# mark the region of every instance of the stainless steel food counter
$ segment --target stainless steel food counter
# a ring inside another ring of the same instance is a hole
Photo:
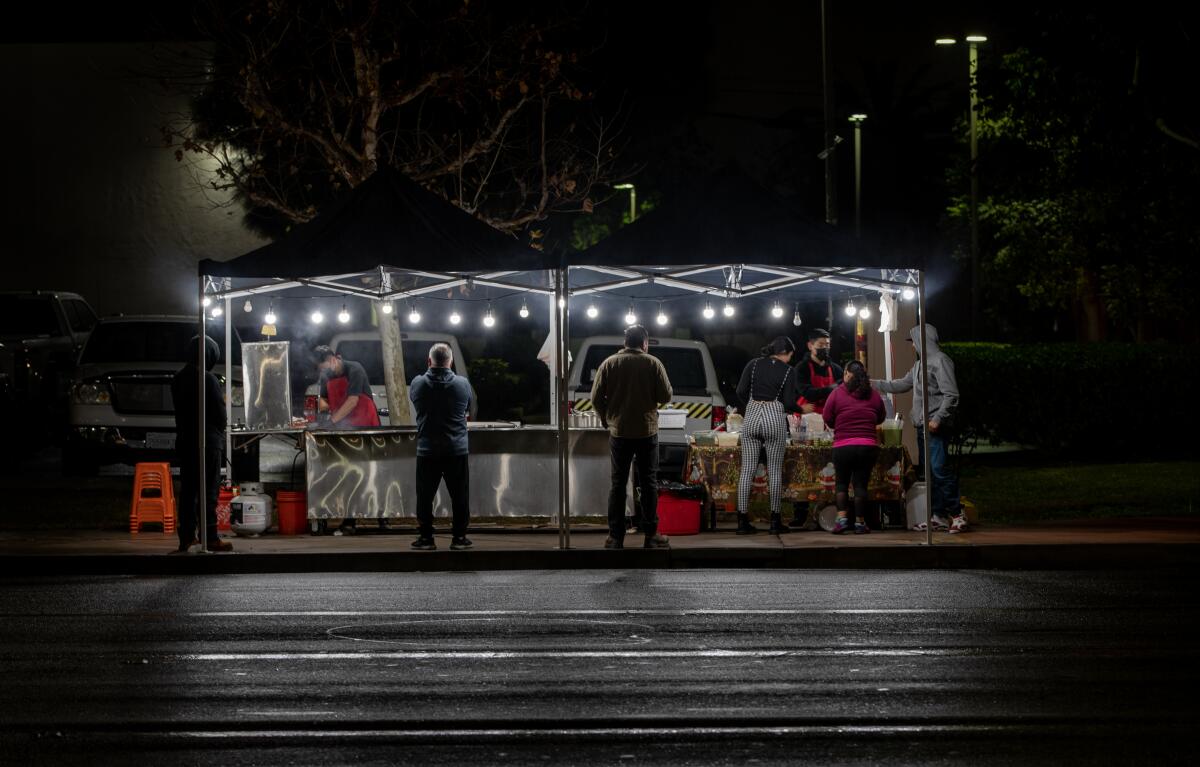
[[[414,426],[346,431],[311,430],[305,434],[308,514],[309,519],[416,517],[416,434]],[[470,431],[470,509],[473,517],[516,516],[553,517],[557,512],[557,428],[547,427],[473,427]],[[571,428],[569,432],[570,507],[572,514],[605,514],[610,474],[608,431],[598,428]],[[443,484],[434,502],[434,516],[450,517],[450,500]]]

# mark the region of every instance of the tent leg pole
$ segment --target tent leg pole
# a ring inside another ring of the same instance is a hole
[[[197,523],[202,552],[208,552],[207,528],[206,465],[206,362],[206,337],[204,297],[206,279],[201,275],[199,282],[199,298],[198,302],[199,322],[199,335],[197,367],[198,371],[198,386],[197,390],[198,404],[198,446],[197,459],[198,518]],[[189,503],[191,498],[184,501]]]
[[[568,345],[566,297],[567,293],[567,270],[560,267],[556,272],[554,305],[556,357],[556,402],[558,437],[558,490],[559,547],[565,550],[570,548],[570,528],[569,524],[570,506],[569,497],[570,487],[568,466],[569,462],[570,434],[568,430],[566,376]]]
[[[920,355],[921,377],[920,384],[922,396],[922,422],[920,426],[924,434],[923,445],[923,453],[921,457],[925,482],[926,538],[927,545],[933,545],[933,515],[932,511],[933,477],[930,463],[931,450],[928,430],[929,418],[929,398],[927,352],[927,332],[925,276],[923,270],[918,273],[918,305],[920,336]]]

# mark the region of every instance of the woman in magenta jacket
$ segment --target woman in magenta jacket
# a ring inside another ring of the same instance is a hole
[[[868,499],[868,481],[879,451],[876,427],[887,415],[879,392],[873,389],[864,366],[856,360],[846,365],[843,375],[843,383],[830,394],[823,410],[823,419],[834,432],[833,457],[835,472],[837,516],[833,534],[844,534],[850,530],[848,489],[853,484],[854,492],[855,523],[853,529],[856,534],[870,533],[864,517]]]

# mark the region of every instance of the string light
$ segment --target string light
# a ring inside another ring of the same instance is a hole
[[[211,312],[211,317],[216,318],[222,316],[224,312],[222,307],[218,302],[213,308]]]
[[[338,321],[343,324],[347,324],[350,320],[350,315],[347,309],[345,304],[343,304],[342,307],[337,316]]]
[[[784,312],[778,301],[775,301],[771,310],[771,315],[775,318],[781,318]]]
[[[273,308],[273,304],[270,304],[268,310],[268,311],[264,317],[265,324],[270,325],[276,324],[277,318],[274,312]]]
[[[726,302],[722,310],[723,315],[728,318],[733,317],[735,313],[735,308],[730,302]]]
[[[711,320],[715,316],[715,312],[712,307],[710,303],[706,301],[705,306],[703,310],[703,315],[705,319]]]
[[[207,295],[202,298],[202,306],[206,308],[211,305],[212,301],[213,300]]]
[[[564,298],[559,298],[558,301],[558,307],[561,309],[566,307],[566,299]]]
[[[387,301],[384,301],[381,308],[383,314],[387,315],[391,315],[393,312],[393,306],[391,300]]]
[[[490,328],[495,325],[495,319],[490,301],[489,303],[483,319],[483,323],[485,327]]]
[[[597,307],[593,304],[589,304],[589,305],[586,311],[586,314],[589,319],[594,319],[598,316],[599,312]]]
[[[916,294],[912,288],[907,287],[902,290],[901,295],[903,300],[912,301]]]
[[[798,327],[802,325],[802,319],[798,307],[798,301],[795,306],[794,316],[793,314],[792,322],[794,326]]]
[[[527,319],[530,313],[525,300],[523,299],[521,307],[519,311],[519,316],[523,319]]]
[[[253,311],[253,307],[250,299],[248,297],[243,306],[244,312],[249,313]]]
[[[311,313],[310,318],[311,322],[315,324],[321,324],[325,318],[319,308],[317,308]]]
[[[865,305],[859,310],[858,315],[860,319],[866,320],[870,318],[871,314],[870,308]]]
[[[452,311],[449,317],[449,321],[452,325],[456,325],[460,324],[462,317],[456,309]]]
[[[421,320],[421,315],[415,303],[414,303],[409,306],[408,321],[412,324],[419,324]]]
[[[634,310],[633,304],[631,303],[625,316],[625,322],[627,326],[636,325],[638,320],[637,316]]]
[[[845,308],[844,313],[849,317],[853,317],[857,312],[856,308],[851,300],[848,300]]]
[[[658,309],[656,319],[656,323],[661,326],[665,326],[669,320],[668,316],[665,314],[660,303]]]

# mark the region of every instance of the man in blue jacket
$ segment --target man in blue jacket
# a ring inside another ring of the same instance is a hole
[[[418,434],[416,468],[418,535],[411,548],[422,550],[436,550],[433,534],[433,503],[441,481],[445,480],[452,507],[452,550],[469,549],[472,545],[466,535],[469,523],[469,486],[467,417],[471,400],[471,388],[467,379],[452,372],[452,352],[448,344],[438,343],[430,348],[427,372],[415,378],[410,386],[410,398],[414,406]]]

